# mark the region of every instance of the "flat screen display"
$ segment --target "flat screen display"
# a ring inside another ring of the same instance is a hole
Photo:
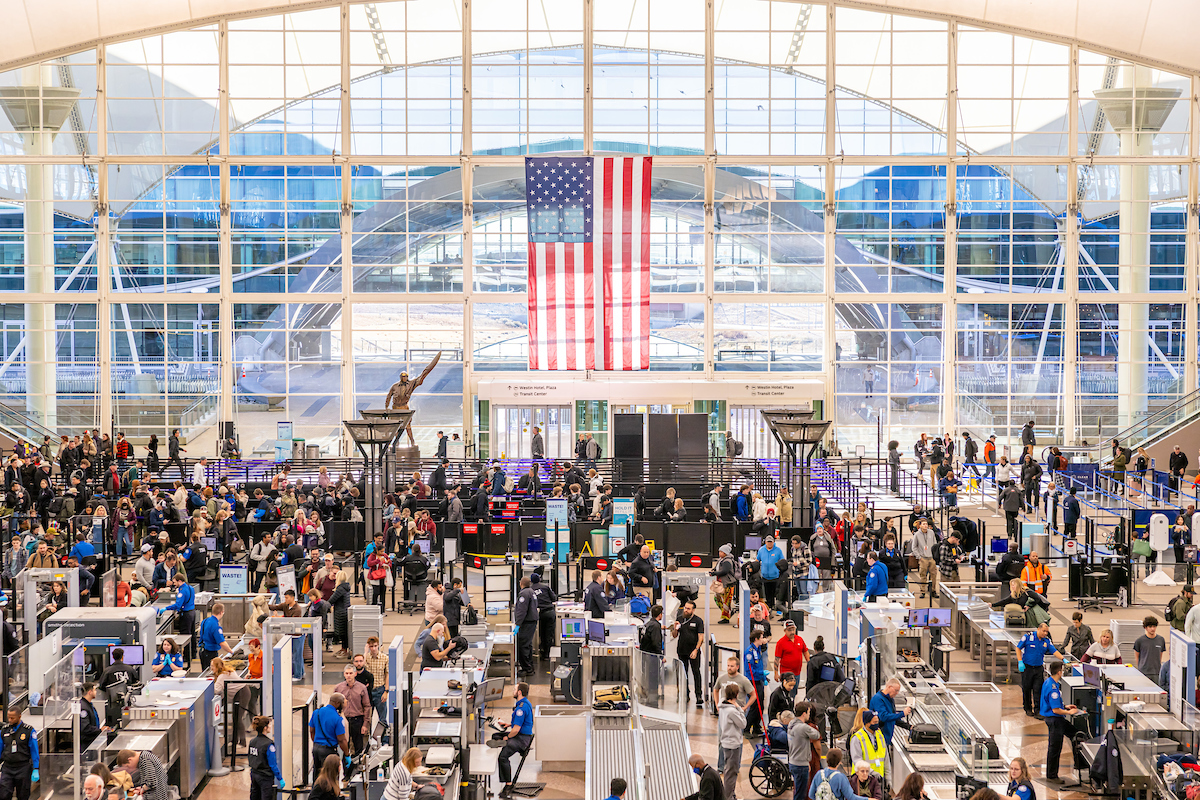
[[[565,618],[561,620],[560,634],[560,638],[564,640],[582,640],[585,636],[585,620],[581,619]]]
[[[949,627],[951,622],[951,609],[932,608],[928,610],[928,621],[927,623],[929,627]]]
[[[1085,684],[1098,689],[1101,688],[1101,672],[1098,665],[1089,663],[1085,663],[1081,665],[1082,669],[1082,676]]]
[[[603,620],[587,620],[587,637],[590,642],[605,644],[605,625]]]
[[[133,666],[140,666],[144,664],[144,649],[142,645],[123,645],[119,647],[123,650],[123,661],[126,665]],[[118,645],[111,645],[109,649],[109,664],[113,663],[112,652]]]
[[[909,627],[926,627],[929,623],[929,609],[910,609],[908,613],[908,623]]]

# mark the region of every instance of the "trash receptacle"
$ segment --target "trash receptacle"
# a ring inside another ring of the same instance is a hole
[[[1050,539],[1049,534],[1044,532],[1030,534],[1030,552],[1037,553],[1040,559],[1046,561],[1050,555],[1049,549]]]
[[[599,557],[607,556],[609,532],[605,529],[594,529],[589,532],[590,545],[593,555]]]
[[[305,456],[305,440],[301,438],[292,440],[292,460],[302,460]]]
[[[305,445],[306,459],[313,460],[320,458],[320,445]]]

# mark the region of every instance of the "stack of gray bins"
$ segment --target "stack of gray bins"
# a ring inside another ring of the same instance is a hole
[[[351,605],[348,610],[348,617],[350,637],[350,652],[355,653],[365,653],[367,639],[372,636],[377,636],[382,643],[382,615],[380,609],[377,605]]]

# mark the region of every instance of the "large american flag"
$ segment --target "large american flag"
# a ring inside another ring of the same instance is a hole
[[[528,278],[529,368],[536,370],[633,370],[649,368],[650,254],[649,236],[652,157],[617,158],[540,156],[525,159],[529,239]]]

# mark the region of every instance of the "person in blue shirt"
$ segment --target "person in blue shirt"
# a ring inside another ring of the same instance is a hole
[[[747,485],[742,485],[733,500],[733,510],[735,518],[740,521],[750,521],[752,517],[752,504],[750,492],[750,487]]]
[[[1005,795],[1012,800],[1037,800],[1035,791],[1033,787],[1028,765],[1025,759],[1021,757],[1015,757],[1010,764],[1009,771],[1010,782]]]
[[[613,778],[610,782],[610,796],[605,800],[622,800],[627,790],[627,780],[620,778]]]
[[[182,572],[176,572],[172,580],[176,593],[176,600],[163,610],[173,610],[177,612],[177,633],[190,638],[195,635],[195,591],[186,582]]]
[[[182,655],[178,651],[175,641],[168,637],[163,640],[152,663],[152,672],[155,677],[171,677],[174,671],[185,669]]]
[[[86,533],[81,531],[76,534],[76,543],[69,552],[69,556],[77,558],[79,563],[83,563],[84,558],[95,556],[95,549],[93,545],[86,540]]]
[[[1035,632],[1026,633],[1018,644],[1019,663],[1018,668],[1021,673],[1022,697],[1026,715],[1032,717],[1038,716],[1034,710],[1034,698],[1040,696],[1044,676],[1043,663],[1046,655],[1059,653],[1057,649],[1050,638],[1048,624],[1043,622]]]
[[[955,477],[953,471],[949,471],[944,478],[939,481],[939,491],[944,502],[947,508],[954,509],[958,508],[957,492],[961,484]]]
[[[834,797],[838,800],[871,800],[854,793],[846,775],[839,770],[843,757],[843,751],[838,748],[831,748],[825,756],[826,768],[820,770],[813,775],[810,782],[808,794],[809,800],[815,800],[818,788],[828,780]]]
[[[763,653],[761,648],[764,637],[763,630],[754,630],[750,637],[750,644],[743,657],[743,663],[745,675],[752,683],[756,694],[755,699],[746,713],[748,730],[752,736],[761,732],[766,724],[762,718],[763,709],[762,705],[767,680],[767,676]]]
[[[870,551],[867,557],[867,562],[869,566],[865,588],[865,600],[872,603],[880,596],[886,597],[888,593],[888,572],[886,566],[878,560],[878,552]]]
[[[880,729],[884,735],[886,743],[890,746],[895,727],[898,722],[903,728],[908,726],[903,722],[910,712],[911,708],[907,707],[902,711],[897,711],[894,699],[899,692],[901,687],[900,681],[893,677],[871,699],[869,703],[869,709],[874,712],[879,722]]]
[[[201,671],[207,670],[212,660],[223,652],[227,654],[232,654],[232,649],[226,640],[221,623],[225,608],[222,602],[217,602],[211,607],[210,614],[201,624],[199,634]]]
[[[516,686],[513,697],[516,701],[510,723],[506,726],[506,736],[504,744],[499,755],[499,777],[504,786],[500,797],[510,796],[512,792],[512,770],[510,760],[514,754],[524,754],[532,744],[533,732],[533,710],[528,698],[529,684],[522,682]]]
[[[1045,680],[1041,691],[1040,712],[1048,727],[1049,739],[1045,772],[1047,782],[1061,783],[1058,773],[1064,737],[1069,723],[1067,719],[1077,711],[1077,707],[1073,704],[1064,705],[1061,684],[1063,665],[1061,661],[1054,661],[1049,666],[1049,678]]]
[[[344,762],[348,766],[350,761],[349,740],[345,723],[341,714],[346,701],[342,694],[334,692],[326,705],[315,710],[310,719],[309,726],[310,738],[313,744],[314,764],[321,766],[329,755],[335,755],[340,747],[344,755]]]
[[[756,553],[756,557],[760,565],[760,575],[763,581],[765,600],[768,610],[774,609],[776,592],[780,576],[780,562],[786,563],[786,557],[781,548],[776,545],[774,537],[769,535],[764,538],[763,544]],[[745,496],[739,493],[739,497]]]

